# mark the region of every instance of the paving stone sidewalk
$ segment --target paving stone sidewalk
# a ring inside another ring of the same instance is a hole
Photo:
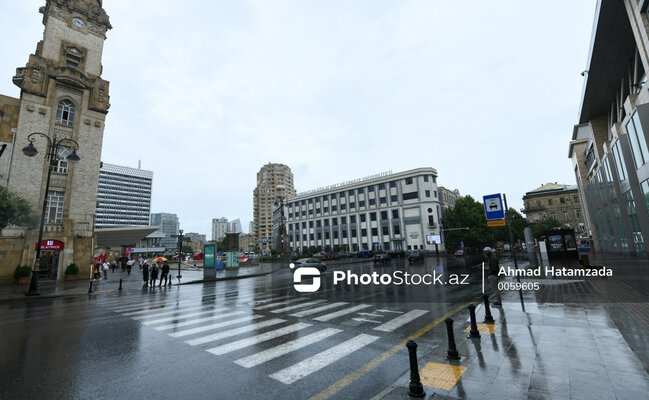
[[[539,290],[524,291],[525,310],[523,312],[517,290],[503,292],[503,305],[491,308],[496,324],[482,326],[480,339],[469,339],[465,330],[470,326],[468,309],[453,316],[455,338],[461,359],[457,361],[447,360],[446,325],[441,323],[430,333],[430,337],[441,338],[430,353],[419,355],[419,367],[427,398],[444,399],[649,399],[649,312],[646,295],[649,260],[620,258],[591,256],[591,265],[606,265],[613,269],[615,276],[608,278],[536,279],[541,284]],[[410,372],[378,395],[374,399],[409,399],[408,391]],[[579,267],[578,261],[552,262],[554,266]],[[477,322],[484,321],[484,304],[477,307]],[[525,261],[520,267],[529,267]],[[533,282],[534,278],[521,281]],[[515,278],[506,278],[511,283]]]

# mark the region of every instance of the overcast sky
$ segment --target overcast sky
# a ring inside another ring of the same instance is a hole
[[[104,0],[113,27],[104,46],[102,77],[110,81],[110,110],[106,120],[102,157],[103,162],[142,168],[154,171],[152,211],[178,213],[182,230],[211,235],[211,219],[224,216],[241,219],[245,232],[252,217],[252,194],[259,168],[270,161],[290,165],[298,192],[390,170],[394,172],[425,166],[437,168],[439,184],[479,199],[486,194],[506,192],[510,206],[520,210],[524,193],[548,182],[576,184],[567,150],[579,107],[595,8],[596,0],[496,1],[322,1]],[[0,93],[18,98],[20,90],[11,83],[16,67],[24,66],[43,34],[42,15],[37,12],[44,0],[3,1],[0,17],[0,35],[3,39],[0,63]]]

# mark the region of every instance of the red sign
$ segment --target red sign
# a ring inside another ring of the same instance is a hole
[[[41,250],[63,250],[64,248],[64,242],[63,242],[56,240],[43,240],[41,243]],[[35,244],[35,251],[37,248],[37,244]]]
[[[125,250],[125,257],[130,258],[131,254],[131,246],[127,246]]]

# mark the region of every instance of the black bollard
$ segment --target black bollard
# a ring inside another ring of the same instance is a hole
[[[489,305],[489,295],[485,294],[483,295],[485,310],[485,316],[484,323],[492,324],[495,323],[495,322],[491,313]]]
[[[453,326],[454,321],[450,318],[446,318],[445,321],[446,325],[447,325],[448,343],[447,359],[455,360],[460,359],[460,357],[456,347],[456,344],[454,339]]]
[[[121,291],[122,289],[122,279],[120,279],[119,287],[118,290]]]
[[[410,377],[408,395],[414,397],[425,397],[425,393],[420,379],[417,361],[417,357],[416,353],[418,344],[414,340],[409,340],[406,345],[409,353],[410,369],[411,374]]]
[[[88,293],[89,294],[93,293],[93,282],[91,279],[90,281]]]
[[[480,333],[477,326],[476,320],[475,309],[476,307],[473,303],[468,306],[470,314],[471,326],[469,338],[480,338]]]

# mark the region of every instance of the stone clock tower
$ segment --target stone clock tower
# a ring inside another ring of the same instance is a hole
[[[112,28],[101,0],[48,0],[39,10],[43,15],[44,32],[42,40],[37,44],[35,53],[30,55],[26,67],[18,68],[12,82],[21,89],[20,99],[14,99],[0,95],[0,109],[13,116],[13,122],[5,119],[4,124],[13,123],[10,139],[5,128],[4,140],[13,148],[0,164],[1,182],[30,201],[39,214],[45,197],[48,199],[45,217],[43,241],[53,241],[52,249],[40,247],[44,253],[41,278],[60,279],[67,265],[74,262],[81,268],[80,278],[87,278],[93,250],[93,228],[105,118],[109,108],[109,82],[102,78],[102,53],[107,31]],[[10,225],[0,233],[0,278],[6,278],[17,264],[32,264],[34,260],[38,229],[30,230]],[[59,148],[59,160],[46,162],[43,156],[47,153],[47,139],[37,136],[33,144],[40,151],[35,157],[27,157],[20,150],[28,144],[28,136],[35,132],[45,134],[52,140],[68,138],[78,142],[77,154],[82,158],[75,165],[64,160],[74,148]],[[49,192],[45,193],[48,168],[52,168]]]

